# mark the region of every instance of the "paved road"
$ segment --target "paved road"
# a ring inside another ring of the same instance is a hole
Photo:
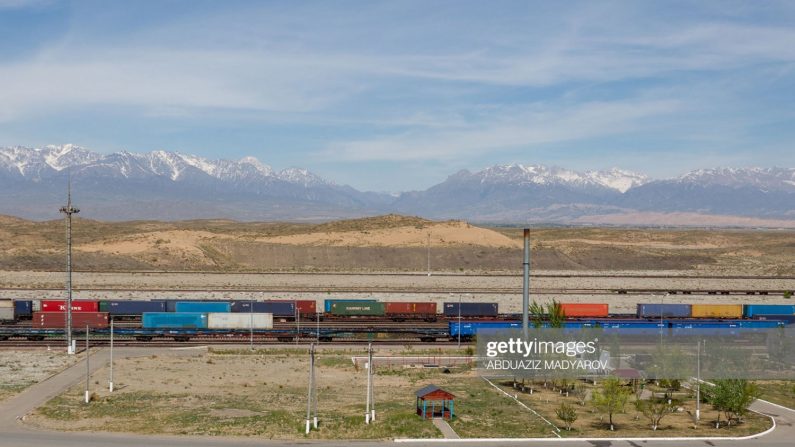
[[[150,436],[104,433],[67,433],[38,430],[19,422],[20,418],[85,377],[85,364],[80,362],[61,373],[31,387],[14,397],[0,403],[0,447],[136,447],[207,446],[230,447],[259,445],[264,446],[284,445],[289,442],[271,440],[213,437]],[[681,446],[688,447],[727,447],[753,445],[759,447],[791,447],[795,442],[795,411],[782,408],[758,400],[751,408],[755,410],[775,417],[778,428],[764,437],[748,440],[734,441],[726,440],[650,441],[628,440],[592,440],[588,441],[540,440],[529,442],[503,441],[488,442],[481,440],[470,442],[448,440],[444,444],[433,442],[420,442],[404,444],[413,447],[429,447],[454,444],[458,446],[476,446],[481,445],[514,447],[520,444],[531,445],[564,445],[568,447],[663,447]],[[390,442],[314,441],[297,441],[293,444],[307,444],[328,447],[362,447],[396,445]],[[108,358],[107,350],[102,350],[92,356],[92,372],[105,365]],[[153,354],[152,350],[131,349],[117,349],[116,356],[125,357]],[[170,355],[192,355],[191,350],[179,351],[170,350]]]

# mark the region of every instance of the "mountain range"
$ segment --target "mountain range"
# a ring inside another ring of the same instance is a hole
[[[795,221],[795,168],[721,168],[696,170],[672,179],[652,179],[645,175],[619,169],[580,172],[557,167],[515,164],[494,166],[475,172],[464,170],[425,190],[392,194],[362,191],[325,179],[305,169],[291,168],[278,171],[250,156],[237,161],[209,159],[165,150],[145,153],[121,152],[102,154],[69,144],[39,148],[21,147],[0,147],[0,213],[34,219],[56,219],[58,208],[63,205],[70,176],[76,205],[82,208],[84,216],[102,220],[227,218],[241,220],[323,220],[389,213],[413,214],[429,218],[454,218],[478,222],[583,224],[594,223],[642,224],[747,225],[777,226]]]

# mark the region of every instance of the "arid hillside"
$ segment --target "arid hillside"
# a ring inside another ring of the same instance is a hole
[[[248,223],[220,220],[168,222],[140,221],[110,223],[80,219],[73,221],[75,270],[98,271],[160,270],[254,271],[424,271],[427,267],[429,241],[431,268],[435,271],[477,272],[488,271],[518,271],[521,266],[521,229],[477,227],[461,221],[432,221],[414,217],[389,215],[317,224],[285,223]],[[534,269],[549,270],[690,270],[704,272],[746,274],[795,274],[795,231],[622,229],[618,228],[543,228],[531,230]],[[65,261],[65,226],[62,220],[38,222],[0,216],[0,270],[63,270]]]

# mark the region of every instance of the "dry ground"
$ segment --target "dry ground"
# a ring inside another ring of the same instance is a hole
[[[253,436],[281,439],[304,439],[303,426],[306,410],[307,358],[305,350],[275,349],[254,351],[217,348],[209,352],[197,351],[195,355],[174,357],[156,356],[117,360],[114,376],[118,390],[111,395],[106,391],[107,369],[99,370],[92,378],[94,400],[89,406],[82,403],[82,383],[49,402],[27,420],[32,424],[48,428],[86,431],[97,430],[121,432]],[[443,369],[403,366],[377,366],[375,379],[377,422],[369,427],[363,423],[366,373],[352,364],[351,355],[363,356],[363,351],[326,349],[318,353],[319,417],[322,424],[307,438],[362,439],[383,439],[405,437],[439,437],[440,433],[429,422],[420,420],[414,413],[414,391],[430,383],[439,385],[457,396],[455,408],[459,417],[450,424],[461,437],[553,437],[552,427],[480,378],[469,366],[451,367],[447,373]],[[636,418],[629,404],[626,413],[615,416],[618,432],[611,433],[590,408],[577,406],[579,417],[574,430],[562,436],[712,436],[737,436],[765,430],[769,425],[769,419],[751,415],[740,426],[716,430],[709,425],[715,413],[705,406],[703,423],[694,429],[691,417],[693,402],[688,400],[681,411],[666,418],[660,430],[651,433],[645,420]],[[516,391],[506,382],[500,386],[558,425],[553,410],[564,400],[574,403],[574,398],[562,396],[558,391],[538,385],[533,395]],[[434,350],[426,355],[453,354],[457,351]],[[423,355],[418,350],[410,355]]]
[[[192,357],[170,358],[156,357],[120,360],[114,370],[114,378],[119,389],[111,395],[101,388],[107,383],[107,370],[98,371],[92,378],[97,399],[88,406],[81,404],[82,384],[51,401],[28,420],[35,425],[58,429],[79,430],[97,430],[149,433],[256,436],[280,439],[304,439],[303,426],[306,413],[307,353],[281,349],[251,353],[245,350],[217,350]],[[501,429],[513,436],[545,436],[543,426],[515,411],[515,405],[490,391],[468,367],[453,368],[451,375],[439,369],[412,368],[378,369],[375,392],[377,422],[369,427],[364,422],[366,372],[353,366],[351,355],[363,352],[336,352],[318,354],[318,370],[320,430],[312,432],[309,438],[382,439],[400,437],[439,437],[440,433],[430,422],[421,420],[414,412],[414,391],[429,383],[435,383],[465,397],[456,409],[467,422],[461,429],[465,436],[485,435]],[[490,413],[484,416],[482,408],[490,408]]]
[[[74,222],[75,268],[79,270],[108,271],[144,270],[269,271],[424,271],[427,263],[427,241],[430,233],[431,263],[436,271],[465,272],[518,271],[521,266],[521,230],[517,228],[496,228],[478,227],[459,221],[438,222],[412,217],[391,215],[319,224],[249,223],[218,220],[172,222],[151,222],[145,221],[109,223],[79,219]],[[790,275],[795,273],[795,230],[633,229],[611,228],[538,228],[532,230],[534,268],[545,270],[685,270],[695,272]],[[64,258],[64,227],[62,221],[35,222],[0,216],[0,270],[61,270]]]
[[[0,350],[0,401],[21,391],[29,386],[42,380],[62,370],[76,362],[79,356],[69,356],[60,350],[49,351],[33,350],[18,351]]]

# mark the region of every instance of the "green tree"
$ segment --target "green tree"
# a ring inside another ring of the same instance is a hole
[[[666,398],[658,399],[653,398],[649,400],[637,400],[635,403],[637,410],[647,418],[651,424],[652,430],[656,431],[664,417],[669,414],[675,412],[679,403]]]
[[[756,384],[744,379],[723,379],[721,380],[715,380],[714,386],[707,388],[707,399],[710,403],[719,413],[716,422],[716,428],[720,428],[720,414],[723,413],[727,421],[727,425],[731,425],[732,421],[736,419],[741,422],[743,416],[747,415],[748,407],[760,396],[760,390]]]
[[[579,384],[574,386],[572,393],[577,402],[580,406],[584,406],[586,401],[587,395],[587,389],[583,384]]]
[[[534,300],[529,307],[529,312],[532,323],[535,328],[541,328],[546,314],[543,306]]]
[[[554,411],[559,419],[564,422],[566,430],[570,432],[572,424],[578,419],[577,414],[575,408],[563,401],[560,406]]]
[[[594,390],[592,394],[592,400],[595,408],[603,414],[607,414],[610,429],[612,432],[615,428],[613,422],[613,414],[623,412],[630,394],[629,390],[621,385],[621,381],[615,377],[609,377],[602,382],[601,390]]]
[[[558,301],[553,299],[552,303],[548,304],[547,308],[547,312],[551,328],[562,328],[565,320],[565,313],[561,305]]]

